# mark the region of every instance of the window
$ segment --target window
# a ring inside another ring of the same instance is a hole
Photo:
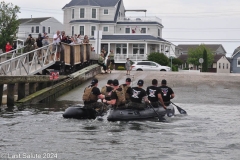
[[[44,34],[46,32],[45,27],[46,26],[43,26],[42,31]]]
[[[92,18],[96,18],[96,9],[92,9]]]
[[[219,69],[221,69],[221,63],[219,63]]]
[[[158,27],[158,35],[160,38],[160,29]]]
[[[80,18],[84,18],[85,16],[85,9],[84,8],[80,8]]]
[[[127,44],[117,44],[116,47],[116,53],[119,54],[127,54]]]
[[[145,44],[133,44],[133,54],[144,54],[145,46]]]
[[[72,19],[74,19],[74,9],[72,9]]]
[[[79,29],[80,33],[79,31],[80,35],[85,35],[84,32],[84,26],[80,26],[80,31]]]
[[[108,9],[104,9],[104,13],[102,14],[107,15],[108,15]]]
[[[71,33],[72,31],[72,37],[74,34],[74,26],[72,26]]]
[[[150,65],[150,62],[138,62],[137,66],[138,65]]]
[[[34,27],[31,28],[31,33],[34,33]]]
[[[91,36],[94,36],[94,31],[96,30],[96,26],[91,26]]]
[[[223,70],[224,68],[224,62],[223,64]]]
[[[106,26],[104,26],[103,29],[104,32],[108,32],[108,27]]]
[[[125,28],[125,33],[130,33],[130,28]]]
[[[228,62],[226,65],[226,69],[228,69]]]
[[[48,28],[48,34],[52,33],[51,32],[51,30],[49,26]]]
[[[237,60],[237,67],[240,67],[240,56]]]
[[[39,26],[36,26],[36,33],[39,33]]]
[[[146,28],[141,28],[140,32],[142,33],[146,33]]]

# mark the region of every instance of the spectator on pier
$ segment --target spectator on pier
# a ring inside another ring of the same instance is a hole
[[[55,35],[54,33],[53,40],[53,51],[54,53],[57,49],[56,58],[58,60],[60,60],[60,55],[61,45],[60,47],[61,44],[60,43],[62,38],[60,34],[60,31],[57,31]]]
[[[87,43],[88,44],[89,43],[89,39],[87,35],[85,35],[83,41],[83,43]]]
[[[106,72],[104,73],[107,73],[107,68],[105,62],[104,55],[102,54],[101,53],[98,59],[98,64],[104,68],[102,69]]]
[[[8,52],[12,50],[12,47],[8,41],[5,47],[5,51]]]
[[[125,69],[127,70],[127,74],[125,75],[130,75],[131,67],[131,62],[128,57],[127,60],[125,64]]]

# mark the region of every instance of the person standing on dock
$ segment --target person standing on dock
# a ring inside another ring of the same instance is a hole
[[[147,90],[146,91],[148,96],[148,100],[150,101],[152,106],[156,108],[160,106],[159,105],[158,101],[160,101],[160,102],[163,107],[163,108],[167,109],[164,103],[162,98],[161,91],[157,86],[158,85],[158,81],[155,79],[153,79],[152,82],[152,86],[147,87]]]
[[[84,108],[89,109],[104,109],[104,104],[100,102],[97,102],[99,98],[100,99],[104,99],[105,97],[100,91],[98,87],[97,89],[98,84],[98,80],[97,79],[93,79],[91,83],[91,85],[89,85],[89,86],[85,88],[84,93],[82,99],[84,102]]]
[[[172,88],[171,88],[167,86],[167,82],[164,78],[161,83],[161,86],[159,88],[161,92],[162,97],[164,102],[164,104],[168,106],[171,102],[170,103],[170,99],[172,99],[176,96],[175,95],[173,91]]]
[[[60,60],[60,56],[61,46],[60,47],[61,43],[60,45],[61,40],[62,36],[61,38],[60,31],[57,31],[55,35],[54,33],[53,40],[53,48],[52,49],[54,53],[56,50],[56,60]]]

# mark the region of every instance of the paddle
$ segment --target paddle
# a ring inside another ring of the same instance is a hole
[[[172,102],[171,103],[176,106],[180,114],[187,114],[187,112]]]
[[[172,109],[168,109],[167,107],[166,112],[168,117],[170,117],[174,116],[174,115],[171,110]],[[162,106],[160,102],[157,103],[161,106]]]
[[[150,108],[151,107],[158,117],[158,120],[161,121],[166,121],[166,119],[162,116],[159,115],[151,104],[149,103]]]

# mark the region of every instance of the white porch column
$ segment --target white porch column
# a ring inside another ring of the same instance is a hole
[[[110,44],[112,43],[108,43],[108,56],[109,54],[111,49],[110,48]]]
[[[161,53],[161,44],[159,44],[159,53]]]
[[[127,58],[129,58],[129,43],[127,43]]]
[[[145,57],[147,60],[148,53],[146,52],[148,52],[147,48],[148,50],[148,43],[145,43]]]

